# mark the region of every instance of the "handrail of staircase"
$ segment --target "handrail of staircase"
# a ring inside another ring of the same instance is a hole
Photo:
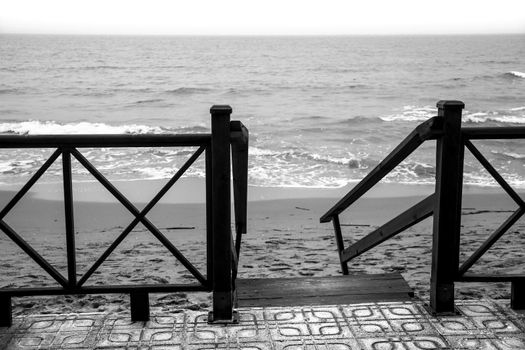
[[[405,159],[425,141],[437,138],[442,132],[442,118],[438,117],[433,117],[418,126],[382,161],[362,180],[338,202],[319,219],[321,223],[329,222],[360,198],[369,190],[388,174],[394,168]]]

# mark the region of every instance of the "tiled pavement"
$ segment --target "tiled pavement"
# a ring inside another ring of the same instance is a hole
[[[236,325],[208,325],[206,312],[186,311],[171,314],[151,311],[151,322],[130,322],[129,315],[118,315],[103,313],[93,313],[50,315],[37,315],[15,319],[12,328],[0,328],[0,348],[7,349],[116,349],[150,350],[179,349],[285,349],[289,350],[340,349],[410,350],[415,349],[525,349],[525,313],[513,312],[504,301],[481,300],[477,301],[457,301],[460,316],[432,317],[425,311],[421,302],[397,302],[328,306],[282,308],[260,308],[240,309],[240,323]]]

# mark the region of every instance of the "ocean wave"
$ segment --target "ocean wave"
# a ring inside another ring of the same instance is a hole
[[[265,88],[257,87],[247,88],[241,87],[243,88],[229,88],[223,91],[222,94],[224,96],[250,96],[259,95],[257,96],[267,95],[271,94],[274,90]]]
[[[294,122],[298,121],[311,122],[315,122],[328,121],[332,119],[330,118],[325,116],[315,115],[307,115],[305,116],[300,116],[292,118],[293,123]]]
[[[112,125],[104,123],[81,122],[71,123],[61,123],[54,121],[9,121],[5,122],[0,122],[0,134],[36,135],[41,134],[153,134],[182,134],[205,133],[209,133],[210,129],[204,124],[198,124],[190,126],[167,127],[138,124],[134,124]]]
[[[152,88],[138,87],[132,87],[134,86],[128,87],[123,87],[127,85],[125,84],[121,84],[123,85],[116,85],[119,86],[124,86],[122,87],[118,87],[105,90],[110,93],[122,92],[131,93],[150,93],[155,92]]]
[[[141,105],[142,104],[146,104],[162,102],[165,101],[162,99],[147,99],[143,100],[139,100],[134,102],[133,104]]]
[[[201,93],[205,93],[211,91],[211,89],[205,88],[184,87],[180,87],[178,88],[166,90],[165,91],[166,94],[177,95],[188,95]]]
[[[250,156],[273,156],[279,154],[278,152],[252,146],[250,146],[249,151]]]
[[[323,187],[327,188],[340,187],[363,178],[379,161],[366,153],[330,155],[297,150],[286,152],[258,147],[250,147],[250,160],[249,181],[250,185],[284,187]],[[164,179],[171,178],[190,155],[194,153],[195,148],[182,148],[96,149],[82,150],[82,154],[92,162],[94,166],[112,179],[130,181],[136,179]],[[14,150],[0,159],[0,172],[3,183],[17,183],[23,178],[29,177],[41,164],[49,153],[30,154],[23,150]],[[435,184],[435,164],[429,159],[409,159],[396,167],[382,182],[386,183],[421,184]],[[493,178],[476,163],[474,166],[465,166],[465,184],[481,186],[498,186]],[[522,189],[525,184],[523,176],[503,167],[501,174],[512,185]],[[204,160],[202,156],[183,176],[203,178],[205,174]],[[76,181],[83,181],[91,178],[88,172],[76,162],[73,167]],[[62,175],[60,167],[49,169],[45,182],[58,181]],[[521,164],[525,158],[525,154],[503,151],[503,156]],[[501,162],[507,164],[507,159],[496,156]]]
[[[506,124],[525,124],[525,116],[513,115],[499,115],[495,113],[489,113],[480,112],[476,113],[468,114],[462,117],[462,121],[468,123],[474,123],[476,124],[490,122],[494,122]]]
[[[493,122],[507,124],[525,124],[525,115],[521,115],[517,112],[525,111],[525,106],[512,108],[505,111],[485,111],[471,112],[465,111],[462,117],[462,121],[466,123],[472,123],[476,124],[489,122]],[[437,111],[435,107],[427,106],[417,106],[409,105],[403,107],[403,111],[400,113],[377,117],[384,122],[423,122],[436,115]]]
[[[0,88],[0,95],[3,94],[17,94],[21,92],[20,89],[14,88]]]
[[[166,133],[166,129],[159,127],[135,124],[115,126],[102,123],[92,123],[88,122],[68,123],[63,124],[53,121],[24,121],[20,122],[6,122],[0,123],[0,133],[5,134],[30,135],[53,134],[138,134],[161,133]]]
[[[121,66],[107,65],[95,65],[94,66],[90,66],[70,67],[65,67],[65,69],[80,70],[116,70],[132,68],[134,67]]]
[[[408,105],[403,107],[403,111],[400,113],[384,116],[379,117],[382,121],[391,122],[403,121],[404,122],[425,121],[432,117],[436,114],[436,108],[431,106],[423,106],[421,107],[412,105]]]
[[[165,179],[170,178],[172,177],[174,173],[174,169],[172,168],[149,167],[148,167],[138,168],[137,170],[140,174],[145,176],[147,180],[148,179]]]
[[[282,160],[289,163],[304,164],[306,160],[316,164],[322,163],[336,165],[343,165],[348,168],[353,169],[368,169],[375,161],[368,159],[369,155],[367,154],[361,154],[358,156],[351,154],[346,155],[348,156],[338,156],[324,155],[301,150],[287,150],[283,151],[271,150],[252,146],[249,150],[250,156],[261,158],[269,158],[273,160]]]
[[[503,156],[505,158],[512,160],[525,160],[525,154],[521,154],[513,152],[504,152],[492,150],[491,153],[495,155]]]
[[[306,153],[302,155],[308,159],[317,162],[325,163],[330,164],[334,164],[347,166],[348,168],[355,169],[367,169],[368,167],[365,163],[363,158],[357,157],[350,155],[350,157],[339,157],[322,155],[314,153],[310,154]]]
[[[517,71],[510,71],[505,73],[504,72],[504,77],[511,78],[525,78],[525,73]]]
[[[414,161],[405,161],[392,170],[386,177],[387,180],[394,181],[398,181],[406,183],[411,181],[417,183],[423,181],[430,181],[434,179],[436,170],[434,165],[429,164],[424,162]]]
[[[70,92],[65,92],[59,95],[61,96],[65,96],[86,97],[109,97],[115,95],[111,92],[103,91],[99,91],[86,89],[82,91]]]

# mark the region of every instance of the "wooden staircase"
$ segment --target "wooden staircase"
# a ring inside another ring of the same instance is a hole
[[[406,301],[413,297],[413,291],[399,273],[390,273],[386,274],[366,274],[320,277],[280,278],[237,279],[237,307],[243,307],[294,306],[348,304],[387,301]]]

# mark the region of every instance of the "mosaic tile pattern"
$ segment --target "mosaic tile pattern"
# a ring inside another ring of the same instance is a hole
[[[397,302],[311,307],[240,309],[240,323],[233,325],[208,325],[206,312],[182,311],[174,314],[158,313],[152,308],[151,321],[131,323],[128,315],[93,313],[54,315],[38,315],[14,319],[14,325],[9,328],[0,328],[0,349],[82,349],[143,350],[192,349],[297,350],[337,350],[358,349],[391,350],[442,349],[525,349],[525,314],[513,311],[503,302],[483,301],[457,301],[460,316],[435,317],[428,315],[421,302]]]

